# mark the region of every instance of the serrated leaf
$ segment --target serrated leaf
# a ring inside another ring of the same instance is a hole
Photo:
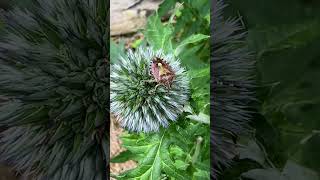
[[[171,160],[168,146],[172,143],[170,139],[170,135],[168,130],[162,130],[160,133],[154,134],[144,141],[146,152],[145,157],[139,162],[139,166],[132,170],[119,175],[118,179],[145,179],[147,180],[152,179],[156,180],[160,179],[160,176],[162,171],[169,175],[169,176],[174,177],[178,179],[185,179],[186,177],[180,170],[175,167],[173,161]],[[135,142],[131,142],[131,144],[127,144],[124,146],[133,148],[136,144]],[[138,144],[138,148],[141,148],[142,144]],[[151,143],[151,146],[146,145]],[[128,141],[125,142],[128,143]]]
[[[185,162],[186,161],[178,160],[174,162],[175,167],[178,169],[182,170],[186,170],[190,164]]]
[[[163,1],[160,5],[158,9],[158,13],[160,17],[164,15],[170,11],[170,10],[174,8],[174,7],[177,2],[177,0],[168,0],[170,1],[166,0],[168,1]]]
[[[206,39],[210,38],[211,37],[203,34],[194,34],[196,35],[192,35],[187,38],[180,43],[179,44],[176,48],[174,54],[177,56],[182,52],[183,48],[189,44],[191,44],[199,42]]]
[[[183,169],[196,166],[200,163],[204,167],[209,167],[210,160],[209,159],[209,146],[202,145],[198,147],[197,154],[197,162],[199,163],[192,164],[192,158],[196,152],[195,151],[197,139],[200,136],[208,142],[209,141],[210,133],[207,126],[200,123],[191,123],[184,127],[180,127],[178,124],[167,129],[162,129],[159,133],[151,134],[128,134],[123,136],[123,146],[134,153],[133,154],[140,157],[137,168],[124,173],[119,176],[118,179],[132,179],[155,178],[164,174],[169,177],[177,179],[192,179],[192,174],[196,171],[189,171],[186,173]],[[207,168],[202,168],[202,170],[209,169]],[[161,174],[158,173],[160,170]]]
[[[319,180],[319,174],[318,174],[314,171],[312,171],[312,170],[302,166],[293,161],[289,160],[286,164],[283,170],[282,175],[290,180]]]
[[[197,169],[197,170],[194,174],[192,179],[195,180],[207,180],[211,179],[208,177],[210,177],[210,173],[207,171]]]
[[[247,178],[255,180],[302,180],[319,180],[319,175],[315,172],[296,163],[290,160],[288,160],[282,172],[276,169],[268,168],[270,169],[254,169],[242,174],[241,176],[245,178]]]
[[[274,169],[254,169],[242,174],[241,177],[242,177],[254,180],[288,180],[281,176],[281,174],[278,170]]]
[[[131,152],[127,150],[120,153],[120,154],[114,157],[109,161],[112,163],[122,163],[134,158],[133,156],[135,155]]]
[[[144,34],[147,41],[155,50],[157,50],[161,49],[168,53],[172,51],[172,41],[171,43],[172,37],[172,32],[173,34],[172,27],[171,28],[170,24],[164,25],[162,24],[160,19],[158,15],[157,14],[150,16],[148,19],[147,26]]]
[[[240,158],[241,159],[248,159],[253,160],[261,164],[262,165],[264,165],[265,159],[264,153],[262,151],[256,142],[252,140],[250,140],[246,146],[242,147],[239,148]]]
[[[186,116],[186,118],[188,118],[196,121],[201,123],[210,124],[210,116],[201,112],[199,114],[191,115]]]
[[[192,90],[192,94],[191,96],[195,103],[196,103],[196,108],[195,106],[196,113],[202,112],[206,114],[209,114],[210,96],[210,71],[209,67],[208,67],[200,69],[194,70],[193,70],[188,73],[191,79],[190,82]]]

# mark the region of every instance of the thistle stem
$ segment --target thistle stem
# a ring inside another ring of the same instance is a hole
[[[192,164],[194,164],[198,159],[199,153],[200,155],[201,144],[203,140],[204,139],[200,136],[199,136],[196,141],[196,146],[195,151],[192,157]]]

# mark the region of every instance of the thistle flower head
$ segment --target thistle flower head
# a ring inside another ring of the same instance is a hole
[[[130,131],[142,132],[158,131],[160,126],[167,127],[171,121],[176,121],[178,117],[182,112],[184,106],[187,102],[189,97],[189,81],[185,69],[180,64],[179,60],[171,54],[164,54],[163,50],[155,51],[150,48],[139,48],[134,52],[130,50],[125,57],[121,57],[117,64],[111,66],[110,84],[111,92],[111,111],[120,121],[122,126]]]

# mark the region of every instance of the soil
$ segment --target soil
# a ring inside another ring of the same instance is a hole
[[[0,180],[18,180],[18,176],[17,178],[15,174],[10,167],[4,165],[0,165]]]
[[[122,143],[120,137],[121,135],[124,131],[118,124],[115,120],[114,118],[111,119],[110,134],[110,158],[112,158],[116,156],[125,150],[121,145]],[[135,162],[131,160],[124,163],[110,163],[110,173],[113,174],[119,174],[130,169],[132,169],[136,167],[136,162]]]

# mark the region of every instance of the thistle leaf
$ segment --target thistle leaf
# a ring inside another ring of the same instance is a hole
[[[277,169],[271,169],[273,168],[265,169],[254,169],[244,173],[240,176],[251,179],[256,180],[275,180],[273,179],[282,180],[307,180],[305,179],[312,180],[319,180],[319,174],[307,168],[302,166],[291,160],[288,160],[282,172],[281,172]]]
[[[182,49],[189,44],[196,43],[209,38],[211,37],[206,35],[200,34],[194,34],[196,35],[192,35],[185,39],[180,43],[179,44],[175,49],[174,55],[175,54],[177,56],[181,53]]]
[[[171,41],[173,36],[172,35],[173,31],[171,26],[169,25],[171,24],[163,25],[160,20],[160,19],[157,14],[156,14],[149,17],[148,20],[146,29],[144,33],[148,43],[152,46],[153,46],[154,50],[158,50],[160,49],[164,50],[165,53],[171,53],[173,49],[172,48],[172,43]]]
[[[191,168],[192,164],[191,156],[194,151],[196,138],[199,133],[203,136],[206,134],[209,135],[209,133],[204,131],[204,126],[201,125],[191,124],[186,129],[178,126],[167,129],[162,129],[159,133],[146,135],[133,135],[127,134],[122,137],[123,145],[129,151],[136,155],[140,155],[139,163],[138,167],[119,175],[118,179],[162,179],[159,177],[166,176],[178,179],[191,179],[193,172],[185,173],[186,169]],[[198,153],[203,153],[209,149],[209,147],[204,147],[202,144]],[[201,162],[203,157],[199,156],[196,160],[197,162]],[[209,136],[206,136],[206,140],[209,141]]]

